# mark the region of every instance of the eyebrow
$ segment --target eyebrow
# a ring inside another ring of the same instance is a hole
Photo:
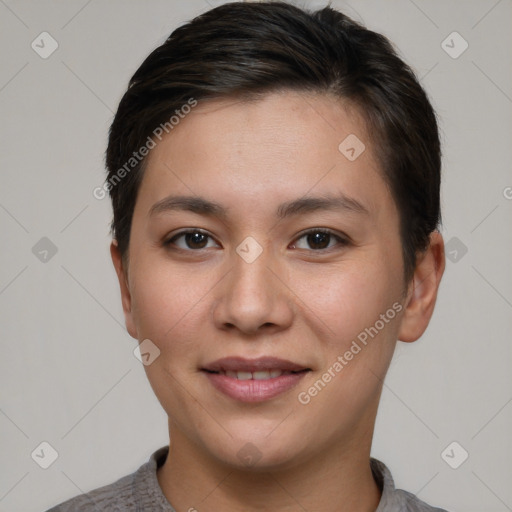
[[[366,215],[370,215],[369,210],[361,202],[342,193],[334,196],[330,195],[317,197],[305,197],[280,204],[276,211],[276,216],[281,219],[296,215],[304,214],[320,210],[339,210]],[[221,218],[219,219],[227,220],[229,209],[218,203],[196,196],[169,196],[154,204],[150,209],[148,216],[150,216],[171,211],[189,211],[197,214]]]

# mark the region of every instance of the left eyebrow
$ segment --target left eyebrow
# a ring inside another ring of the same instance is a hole
[[[335,196],[309,197],[302,198],[281,204],[278,208],[277,215],[279,218],[283,218],[294,215],[307,213],[319,210],[343,210],[359,214],[370,215],[369,209],[364,206],[361,202],[342,193]]]
[[[283,203],[277,209],[276,216],[281,219],[291,216],[305,214],[320,210],[344,210],[350,212],[366,215],[370,215],[369,210],[359,201],[344,194],[339,194],[335,196],[305,197]],[[222,205],[204,198],[195,196],[169,196],[154,204],[150,209],[148,215],[151,216],[164,212],[177,210],[188,211],[201,215],[216,217],[226,220],[228,216],[228,209]]]

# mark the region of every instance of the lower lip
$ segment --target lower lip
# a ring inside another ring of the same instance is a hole
[[[239,380],[223,374],[219,374],[203,371],[211,383],[215,388],[231,398],[244,402],[259,402],[271,399],[289,390],[298,384],[300,380],[304,377],[307,371],[293,374],[287,374],[265,380],[256,380],[252,379],[246,380]]]

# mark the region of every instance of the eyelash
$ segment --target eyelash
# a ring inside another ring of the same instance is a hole
[[[329,229],[325,228],[313,228],[299,234],[293,243],[293,246],[299,240],[311,234],[320,233],[329,235],[335,239],[341,247],[349,245],[349,240]],[[178,250],[189,252],[199,252],[205,248],[197,249],[185,249],[178,247],[170,247],[174,245],[175,241],[187,234],[193,234],[198,233],[204,235],[209,238],[214,239],[208,233],[200,229],[191,229],[178,232],[169,239],[163,242],[164,246]],[[309,249],[313,252],[324,252],[332,250],[334,248],[332,247],[321,249]]]

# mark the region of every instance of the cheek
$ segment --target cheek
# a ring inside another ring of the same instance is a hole
[[[298,400],[305,409],[307,420],[314,430],[316,418],[323,417],[322,427],[327,438],[338,435],[340,431],[349,431],[368,414],[372,414],[377,405],[383,379],[394,351],[399,315],[396,310],[401,307],[396,298],[396,289],[383,272],[369,272],[366,266],[366,273],[348,273],[326,283],[321,291],[309,291],[310,305],[318,317],[314,329],[318,332],[318,325],[327,324],[326,337],[319,342],[324,348],[323,366],[313,380],[298,390]]]
[[[140,335],[150,339],[162,349],[180,332],[180,337],[188,337],[182,332],[188,325],[201,325],[194,321],[204,305],[204,299],[207,292],[211,287],[203,275],[201,279],[189,270],[166,264],[153,259],[145,265],[141,265],[138,272],[134,277],[132,295],[132,311]]]
[[[338,266],[316,272],[311,270],[298,274],[294,274],[291,278],[290,288],[296,292],[298,308],[302,306],[303,314],[314,323],[314,330],[322,334],[322,338],[330,341],[334,348],[340,350],[366,328],[375,324],[381,314],[385,313],[400,296],[392,273],[377,262],[375,264],[351,262],[344,262],[343,266]]]
[[[141,265],[133,281],[133,313],[140,340],[148,339],[158,347],[159,356],[150,364],[143,367],[155,394],[166,412],[180,410],[185,411],[194,406],[189,403],[189,395],[182,391],[190,386],[189,378],[193,377],[196,369],[193,354],[198,352],[202,337],[201,329],[204,324],[199,317],[204,314],[205,301],[201,300],[211,287],[204,279],[200,281],[198,276],[163,262],[148,258],[145,265]]]

